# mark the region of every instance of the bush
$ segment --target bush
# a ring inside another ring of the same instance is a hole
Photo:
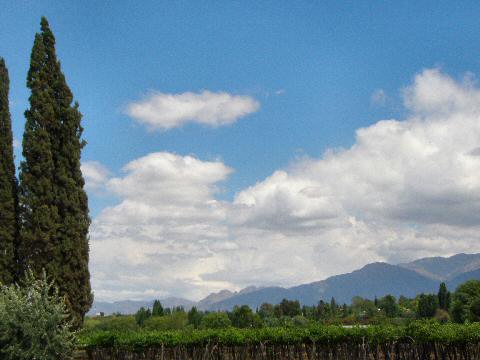
[[[480,281],[476,280],[469,280],[458,287],[455,292],[452,305],[452,317],[455,322],[462,323],[466,321],[474,322],[480,320]]]
[[[7,360],[30,360],[34,359],[45,360],[69,359],[73,351],[75,340],[71,320],[69,320],[67,307],[63,299],[59,296],[58,291],[46,278],[45,274],[41,280],[35,279],[32,274],[28,272],[22,286],[17,285],[1,286],[0,291],[0,358]]]
[[[447,323],[450,321],[450,317],[449,313],[445,310],[441,309],[437,309],[434,317],[437,321],[443,324]]]
[[[153,316],[147,319],[144,324],[144,328],[147,330],[171,330],[182,329],[187,326],[188,322],[187,314],[183,312],[175,312],[170,315],[158,316]]]
[[[235,306],[232,311],[229,315],[229,317],[233,326],[239,328],[247,328],[262,327],[262,321],[259,315],[253,312],[248,305],[243,305],[241,306]]]
[[[98,317],[86,319],[84,323],[84,329],[106,330],[121,331],[123,330],[128,331],[134,331],[139,329],[134,316],[130,315],[111,315],[113,316],[102,317],[98,318]]]
[[[310,323],[310,321],[308,319],[301,315],[297,315],[292,319],[293,321],[293,325],[296,327],[307,327]]]
[[[417,317],[425,319],[432,318],[435,314],[438,307],[438,296],[431,294],[421,294],[418,296],[417,309]]]
[[[141,307],[137,312],[135,315],[135,318],[136,322],[139,326],[143,326],[146,320],[151,317],[151,313],[150,309],[146,309],[143,307]]]
[[[188,323],[196,329],[197,328],[199,328],[203,314],[197,310],[197,309],[194,305],[188,313]]]
[[[200,328],[205,329],[222,329],[227,328],[231,326],[231,322],[227,314],[223,312],[213,312],[205,315],[202,319],[200,324]]]

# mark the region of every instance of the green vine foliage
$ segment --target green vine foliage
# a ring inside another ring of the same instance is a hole
[[[338,326],[327,326],[317,325],[306,328],[280,328],[240,329],[235,328],[199,330],[163,331],[87,331],[80,335],[80,347],[87,351],[91,359],[205,359],[330,359],[428,359],[432,358],[471,359],[480,359],[480,323],[464,324],[443,324],[433,321],[415,321],[406,326],[383,325],[362,327],[358,326],[349,328]]]

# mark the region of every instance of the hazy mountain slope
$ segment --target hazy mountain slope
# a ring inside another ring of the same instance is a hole
[[[423,292],[437,292],[440,281],[446,280],[447,286],[452,292],[460,284],[470,279],[480,279],[480,254],[459,254],[447,258],[437,257],[419,259],[410,263],[395,265],[380,263],[369,264],[358,270],[345,274],[333,276],[321,281],[301,285],[290,288],[274,287],[259,288],[249,287],[237,292],[226,290],[211,294],[198,302],[177,298],[170,298],[161,300],[164,307],[184,306],[185,310],[195,306],[203,310],[230,310],[233,306],[246,304],[255,309],[265,302],[275,304],[280,302],[283,298],[299,300],[303,304],[316,305],[320,299],[328,302],[333,296],[338,303],[350,303],[354,295],[373,299],[374,296],[380,297],[390,293],[397,297],[401,295],[412,297]],[[140,307],[151,307],[154,300],[149,301],[121,301],[112,303],[96,302],[89,313],[90,315],[102,312],[109,314],[116,312],[127,314],[135,313]]]
[[[399,264],[400,266],[417,272],[432,279],[443,281],[452,279],[460,274],[472,271],[480,268],[480,254],[465,254],[461,253],[450,257],[433,257],[420,259],[409,263]]]
[[[199,309],[204,310],[209,309],[210,306],[215,303],[226,300],[226,299],[230,298],[236,294],[237,293],[227,290],[223,290],[221,291],[216,293],[212,293],[203,299],[196,303],[196,307]]]
[[[373,263],[351,273],[334,276],[322,281],[301,285],[287,289],[278,287],[265,288],[242,295],[236,295],[212,305],[209,309],[229,309],[236,305],[246,304],[254,309],[265,302],[278,303],[284,298],[299,300],[303,304],[311,305],[317,304],[320,299],[328,301],[334,296],[338,303],[350,303],[353,296],[360,296],[370,298],[376,296],[380,297],[389,294],[396,296],[404,295],[412,297],[421,292],[437,292],[439,283],[415,272],[401,267],[384,263]]]
[[[359,296],[368,298],[379,297],[389,294],[393,295],[397,297],[401,295],[408,296],[414,296],[421,292],[435,292],[438,288],[438,282],[425,277],[413,271],[396,266],[384,263],[374,263],[365,266],[359,270],[349,273],[330,277],[325,280],[308,284],[302,285],[289,289],[292,295],[304,304],[316,304],[321,299],[328,302],[333,296],[338,303],[350,303],[353,296]]]
[[[472,271],[461,274],[457,276],[451,280],[446,283],[449,290],[453,292],[459,285],[469,280],[480,280],[480,269],[477,269]]]
[[[267,287],[265,288],[261,288],[257,290],[245,293],[240,293],[225,300],[212,304],[209,308],[209,310],[228,310],[232,308],[236,305],[248,305],[254,310],[262,304],[262,303],[267,302],[274,304],[279,303],[284,298],[290,298],[290,294],[288,289],[283,288],[279,287]]]

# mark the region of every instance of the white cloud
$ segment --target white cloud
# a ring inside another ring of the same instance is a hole
[[[106,183],[110,175],[110,171],[99,162],[97,161],[84,161],[81,165],[81,170],[85,180],[87,189],[96,190],[102,188]]]
[[[467,74],[462,83],[457,82],[453,79],[441,73],[439,69],[430,69],[417,76],[414,81],[414,85],[405,89],[405,105],[414,112],[420,114],[446,116],[450,115],[456,112],[473,112],[478,111],[480,100],[480,93],[476,87],[472,78],[472,74]]]
[[[106,185],[109,190],[122,199],[120,204],[103,210],[92,225],[92,266],[95,272],[109,276],[93,277],[94,288],[106,296],[119,290],[126,290],[142,293],[145,288],[153,287],[174,294],[187,293],[191,296],[198,296],[198,284],[202,282],[200,274],[205,271],[215,271],[223,266],[224,259],[214,256],[217,249],[226,249],[232,251],[232,245],[228,240],[228,229],[221,224],[225,216],[225,209],[222,203],[214,199],[215,192],[219,191],[217,184],[228,177],[232,170],[219,161],[205,162],[190,156],[181,156],[169,153],[153,153],[131,162],[124,167],[125,176],[110,179]],[[212,281],[207,285],[218,289],[231,285],[224,282]]]
[[[235,204],[243,206],[235,218],[248,226],[274,231],[282,227],[310,229],[324,235],[324,229],[344,229],[343,240],[348,238],[348,233],[362,224],[362,232],[379,231],[383,236],[368,235],[372,238],[361,243],[379,258],[394,261],[415,257],[419,253],[449,253],[479,249],[475,242],[462,241],[444,235],[446,227],[464,229],[480,224],[480,158],[474,155],[480,143],[480,91],[469,84],[459,84],[437,70],[427,70],[417,76],[413,85],[406,90],[406,103],[413,113],[405,121],[385,120],[357,131],[355,144],[349,149],[326,153],[322,159],[310,159],[297,162],[287,171],[278,171],[262,182],[241,192],[236,196]],[[358,244],[359,237],[352,237],[350,245]],[[438,92],[441,88],[447,95]],[[348,219],[355,219],[350,225]]]
[[[232,124],[241,118],[257,111],[260,106],[259,102],[250,96],[234,95],[224,92],[219,92],[215,93],[206,90],[200,93],[196,93],[188,92],[180,94],[171,94],[155,92],[140,101],[129,104],[126,109],[126,113],[140,123],[144,124],[151,129],[158,129],[167,130],[173,128],[182,126],[188,122],[193,122],[215,127]]]
[[[111,299],[133,294],[142,298],[153,292],[196,298],[224,288],[238,288],[248,285],[290,285],[317,280],[336,273],[350,271],[372,261],[399,262],[424,256],[480,251],[480,94],[480,90],[469,81],[458,82],[435,69],[424,71],[416,76],[412,85],[405,90],[405,104],[410,113],[405,120],[383,120],[357,131],[355,144],[349,149],[327,151],[321,158],[296,160],[290,167],[276,171],[266,179],[239,192],[231,203],[215,200],[219,184],[233,171],[220,161],[206,162],[193,157],[164,153],[154,153],[125,165],[125,175],[108,181],[106,187],[122,199],[118,205],[105,209],[95,220],[92,230],[92,264],[93,284],[99,298]]]

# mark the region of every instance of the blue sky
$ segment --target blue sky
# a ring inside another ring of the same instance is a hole
[[[120,170],[128,163],[154,153],[162,152],[183,157],[189,155],[202,162],[221,163],[230,170],[207,185],[214,199],[232,206],[240,193],[257,183],[262,183],[278,170],[303,167],[307,157],[320,161],[328,149],[348,148],[356,143],[356,129],[373,126],[381,119],[400,119],[405,122],[419,107],[405,106],[404,88],[415,87],[416,76],[426,69],[436,69],[438,78],[471,89],[464,79],[466,73],[480,74],[480,27],[478,23],[480,3],[473,1],[428,1],[416,2],[380,1],[284,1],[277,2],[239,1],[140,1],[0,1],[0,56],[5,57],[11,78],[11,110],[16,138],[21,139],[24,122],[23,112],[28,106],[28,92],[25,85],[31,47],[42,15],[47,17],[57,38],[57,51],[68,81],[84,115],[85,139],[89,142],[82,155],[85,162],[96,162],[109,171],[108,177],[121,181],[128,177]],[[140,102],[152,94],[200,93],[205,91],[248,97],[259,104],[259,108],[235,119],[232,124],[213,127],[192,122],[170,129],[150,129],[128,115],[128,105]],[[124,297],[147,297],[151,295],[183,295],[193,297],[224,287],[239,288],[255,277],[239,276],[242,280],[219,279],[228,255],[223,254],[222,261],[218,260],[208,274],[185,276],[185,286],[180,288],[160,283],[143,293],[140,287],[124,293],[98,276],[94,283],[105,299]],[[89,190],[91,211],[95,222],[106,207],[114,208],[126,200],[126,194],[111,186]],[[273,279],[259,280],[259,284],[279,283],[284,284],[315,279],[350,268],[327,265],[306,270],[308,276],[279,275]],[[422,254],[449,254],[469,247],[462,242],[462,246],[441,246],[436,253],[427,246],[418,251]],[[403,213],[402,222],[384,226],[399,236],[398,228],[418,227],[415,221]],[[234,244],[247,244],[222,220]],[[281,233],[295,243],[306,234],[291,234],[290,230]],[[371,258],[389,261],[392,250],[387,253],[376,252]],[[423,80],[435,81],[435,74],[424,74]],[[362,218],[363,208],[348,212]],[[309,241],[305,248],[317,249],[319,245]],[[97,271],[94,264],[94,273],[106,275],[108,270]],[[140,258],[150,250],[145,246]],[[143,266],[153,273],[160,270]],[[211,245],[205,252],[216,252]],[[195,292],[185,290],[197,286]],[[321,239],[321,230],[315,232]]]
[[[39,30],[39,16],[46,15],[57,38],[57,49],[68,81],[84,114],[85,137],[89,143],[83,158],[99,160],[115,172],[128,161],[152,151],[165,150],[207,158],[220,157],[235,170],[226,187],[227,196],[262,179],[278,167],[286,166],[292,158],[306,154],[317,157],[328,147],[348,146],[352,143],[355,129],[372,123],[374,119],[395,116],[399,110],[397,105],[398,89],[408,84],[414,74],[425,67],[440,66],[450,73],[478,72],[480,55],[480,29],[476,15],[480,9],[478,2],[429,2],[413,3],[357,1],[337,2],[310,1],[269,3],[211,1],[207,5],[192,1],[169,2],[143,1],[141,5],[132,1],[95,2],[20,1],[2,3],[0,53],[8,63],[12,84],[11,98],[16,137],[21,138],[28,97],[25,81],[34,33]],[[233,126],[213,130],[195,124],[165,132],[148,133],[122,113],[122,107],[153,89],[169,93],[208,90],[251,95],[260,101],[262,110],[243,119]],[[383,89],[392,98],[387,107],[372,106],[370,98],[375,89]],[[97,214],[100,204],[93,202],[92,211]],[[285,91],[279,96],[274,96],[278,90]]]

